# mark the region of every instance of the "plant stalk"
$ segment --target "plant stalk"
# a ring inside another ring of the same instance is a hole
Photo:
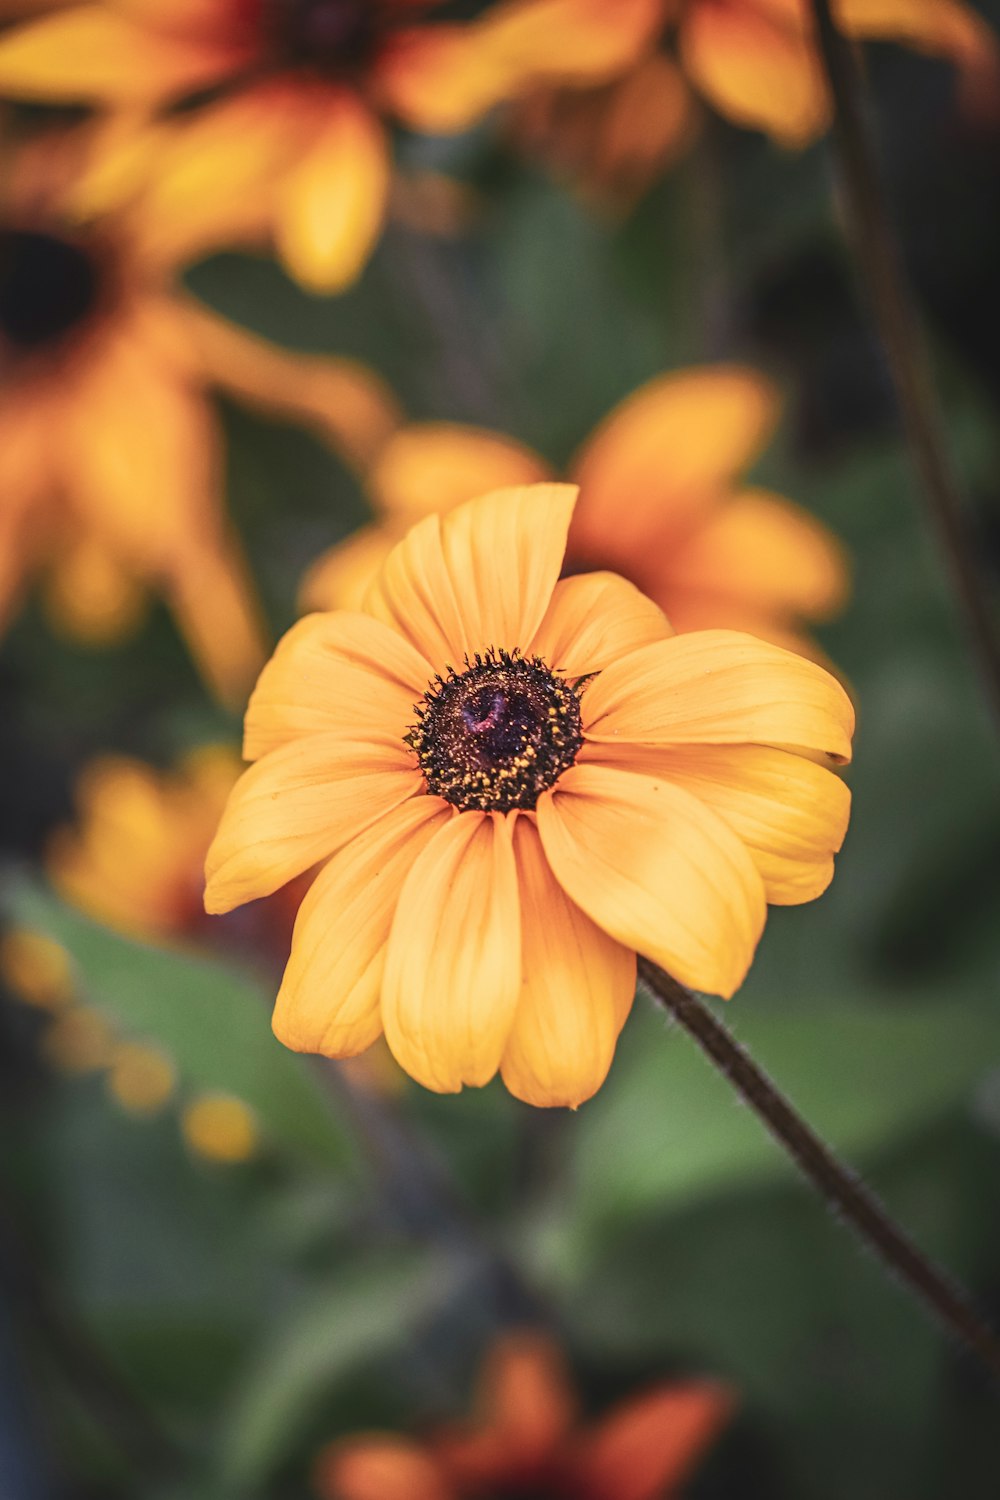
[[[991,703],[1000,720],[1000,637],[970,536],[947,446],[925,345],[899,247],[886,207],[863,101],[863,86],[853,49],[834,19],[830,0],[812,0],[819,52],[834,104],[834,135],[843,183],[849,230],[889,368],[906,437],[932,519],[945,554],[956,593],[962,605]]]
[[[973,1351],[996,1381],[1000,1382],[1000,1337],[982,1318],[967,1293],[918,1248],[890,1216],[867,1186],[827,1147],[758,1064],[698,997],[646,958],[639,957],[639,976],[644,984],[725,1077],[832,1210],[851,1227],[860,1239],[956,1339]]]

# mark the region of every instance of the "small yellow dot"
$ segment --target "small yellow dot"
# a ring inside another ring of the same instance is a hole
[[[230,1095],[217,1093],[204,1095],[194,1101],[185,1109],[182,1119],[183,1131],[190,1149],[212,1161],[230,1163],[245,1161],[253,1155],[258,1145],[258,1132],[252,1112],[242,1101]]]
[[[109,1090],[116,1101],[128,1112],[135,1115],[146,1116],[154,1114],[166,1104],[172,1094],[175,1082],[175,1070],[167,1054],[159,1048],[129,1041],[115,1048],[112,1058],[107,1082]]]
[[[73,977],[69,955],[62,945],[41,932],[26,928],[14,928],[5,933],[0,942],[0,976],[14,995],[26,1003],[45,1009],[58,1009],[71,1002],[73,991]]]

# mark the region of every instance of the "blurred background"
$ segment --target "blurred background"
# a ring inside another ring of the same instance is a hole
[[[422,1429],[467,1413],[471,1378],[499,1332],[539,1323],[567,1350],[586,1411],[599,1411],[658,1380],[707,1376],[729,1385],[738,1405],[683,1492],[707,1500],[928,1500],[996,1494],[997,1404],[984,1379],[824,1211],[689,1043],[640,996],[605,1088],[578,1112],[530,1110],[500,1086],[440,1099],[409,1083],[382,1052],[344,1068],[287,1054],[270,1036],[269,1009],[288,938],[289,911],[199,923],[197,888],[165,919],[155,880],[210,833],[239,748],[240,704],[221,709],[205,689],[166,606],[152,598],[132,636],[97,649],[67,637],[35,592],[26,596],[0,647],[0,778],[4,992],[0,1006],[0,1495],[5,1500],[217,1500],[316,1496],[316,1455],[337,1436],[368,1429]],[[412,180],[459,186],[397,205],[360,281],[339,297],[310,296],[263,254],[215,253],[186,270],[186,284],[210,309],[292,351],[354,358],[380,375],[412,419],[474,423],[518,438],[560,469],[610,408],[643,382],[668,370],[734,359],[765,371],[783,393],[781,425],[751,477],[809,510],[842,540],[850,561],[851,599],[816,635],[859,707],[852,825],[831,891],[809,907],[773,910],[751,977],[724,1014],[815,1126],[867,1176],[896,1217],[1000,1319],[1000,779],[995,734],[947,576],[898,433],[889,381],[845,246],[829,142],[793,154],[706,111],[696,142],[625,211],[596,208],[522,145],[510,118],[442,139],[400,134],[397,160]],[[960,111],[953,66],[889,44],[865,49],[888,192],[924,317],[983,570],[996,586],[1000,562],[1000,110]],[[296,619],[306,568],[371,516],[363,479],[318,431],[220,394],[229,508],[274,639]],[[72,842],[89,820],[104,829],[86,859]],[[997,0],[980,0],[979,11],[1000,26]]]

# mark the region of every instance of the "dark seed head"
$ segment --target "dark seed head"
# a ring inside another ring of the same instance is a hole
[[[417,722],[406,738],[418,758],[429,790],[462,809],[506,811],[534,808],[538,799],[574,761],[582,743],[579,697],[575,686],[551,671],[541,659],[492,650],[467,662],[465,670],[436,679],[415,709]]]
[[[17,350],[28,353],[58,342],[83,324],[98,304],[101,286],[97,264],[85,248],[73,241],[36,231],[11,229],[0,231],[0,338]]]
[[[270,0],[272,26],[278,47],[293,62],[316,69],[328,76],[345,77],[364,71],[375,53],[383,21],[377,0]]]

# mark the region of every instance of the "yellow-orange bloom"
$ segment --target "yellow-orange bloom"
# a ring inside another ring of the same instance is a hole
[[[599,198],[627,204],[676,159],[698,132],[700,99],[737,125],[763,131],[787,148],[801,149],[822,134],[830,122],[831,105],[815,42],[811,0],[659,0],[659,17],[644,46],[624,70],[597,88],[539,90],[516,109],[515,130],[524,149],[540,154]],[[994,102],[1000,81],[1000,44],[988,25],[965,0],[833,0],[833,12],[845,33],[860,40],[894,41],[955,62],[969,105]]]
[[[32,574],[42,574],[45,601],[56,625],[95,644],[116,638],[137,623],[148,590],[162,593],[211,688],[225,698],[241,699],[266,654],[263,629],[241,551],[222,507],[223,436],[208,393],[211,386],[313,423],[354,460],[367,459],[395,421],[392,405],[372,376],[350,364],[288,355],[228,325],[171,284],[171,265],[126,210],[82,219],[76,196],[93,145],[90,132],[56,132],[35,139],[8,160],[0,208],[0,624],[6,623]]]
[[[662,612],[630,583],[608,572],[559,580],[577,489],[544,484],[495,492],[419,522],[388,556],[360,611],[313,615],[293,627],[262,674],[248,706],[243,753],[252,761],[231,797],[206,863],[206,909],[218,913],[263,896],[325,860],[301,907],[273,1022],[278,1037],[294,1049],[338,1056],[361,1052],[382,1033],[403,1069],[440,1093],[488,1082],[499,1069],[512,1092],[531,1103],[577,1105],[601,1085],[633,998],[637,949],[695,988],[729,996],[743,980],[763,927],[767,901],[798,904],[825,890],[848,819],[849,793],[829,768],[849,759],[854,712],[841,686],[815,663],[749,636],[721,629],[674,636]]]
[[[330,1445],[317,1462],[314,1481],[322,1500],[473,1500],[494,1494],[561,1497],[565,1500],[676,1500],[680,1489],[731,1415],[734,1403],[732,1392],[707,1379],[663,1383],[626,1400],[593,1425],[583,1425],[562,1354],[549,1340],[532,1333],[508,1335],[494,1346],[479,1380],[477,1422],[430,1436],[423,1444],[389,1433],[350,1437]]]
[[[90,103],[125,111],[154,111],[185,100],[197,106],[120,134],[109,176],[144,182],[148,219],[169,239],[180,225],[189,244],[214,245],[268,236],[292,275],[310,289],[330,292],[344,287],[359,273],[382,226],[391,181],[387,117],[424,131],[460,130],[500,101],[541,80],[601,80],[628,63],[645,39],[660,0],[573,0],[507,4],[473,22],[452,25],[436,18],[445,0],[88,0],[18,28],[0,40],[0,91],[21,98]]]
[[[628,578],[661,607],[676,631],[724,626],[743,630],[807,654],[816,652],[803,627],[833,615],[846,597],[847,571],[842,549],[824,525],[779,495],[741,483],[740,474],[753,462],[774,428],[779,406],[777,392],[761,374],[741,367],[719,366],[664,375],[635,391],[608,416],[570,464],[569,476],[583,487],[569,534],[567,568],[571,573],[606,567]],[[382,561],[410,523],[433,509],[447,509],[489,489],[553,478],[541,457],[499,434],[448,424],[424,423],[400,428],[387,443],[369,474],[369,488],[379,519],[321,557],[303,580],[302,602],[309,609],[357,608]]]
[[[45,864],[54,886],[66,900],[115,930],[146,941],[176,941],[223,945],[230,936],[245,957],[250,951],[263,954],[280,963],[288,951],[294,910],[305,886],[300,884],[252,910],[231,934],[226,924],[206,918],[202,901],[204,860],[225,804],[241,770],[239,756],[228,746],[212,745],[187,754],[172,771],[160,771],[140,761],[124,756],[103,756],[85,769],[77,788],[78,821],[57,831],[50,845]]]

